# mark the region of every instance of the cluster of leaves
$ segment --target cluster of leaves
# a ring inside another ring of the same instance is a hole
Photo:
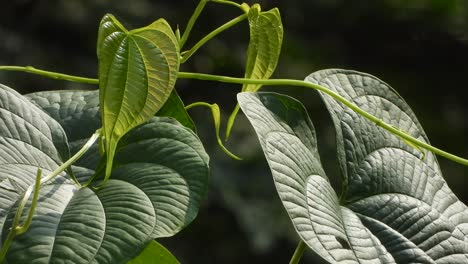
[[[150,260],[178,263],[174,257],[153,239],[175,235],[195,218],[208,186],[209,158],[195,132],[195,126],[186,110],[194,106],[207,106],[212,110],[218,142],[225,152],[235,158],[222,144],[220,137],[220,110],[217,104],[198,102],[185,107],[174,88],[177,78],[195,78],[242,84],[242,92],[227,124],[226,137],[228,137],[239,109],[244,112],[257,133],[280,197],[301,240],[299,250],[305,244],[329,262],[360,263],[364,261],[379,263],[465,263],[468,256],[467,208],[451,191],[443,179],[434,154],[423,149],[439,151],[430,146],[426,135],[409,107],[388,85],[370,75],[344,70],[326,70],[311,74],[305,81],[287,80],[269,80],[278,62],[283,36],[280,14],[277,9],[262,12],[258,3],[252,6],[221,0],[211,1],[240,7],[243,14],[210,33],[191,49],[181,52],[195,21],[208,0],[201,0],[182,37],[162,18],[145,27],[129,31],[112,15],[105,15],[99,27],[97,50],[99,65],[99,80],[49,73],[28,67],[20,69],[53,77],[100,84],[97,91],[53,91],[21,95],[6,86],[0,86],[0,212],[1,258],[5,263],[54,262],[87,263],[146,263]],[[179,67],[207,40],[245,19],[249,21],[250,35],[244,78],[238,78],[179,72]],[[343,176],[343,191],[338,195],[331,186],[321,164],[313,125],[301,103],[285,95],[256,92],[264,85],[289,85],[319,89],[335,124],[339,162]],[[300,251],[291,262],[296,263],[300,257]]]

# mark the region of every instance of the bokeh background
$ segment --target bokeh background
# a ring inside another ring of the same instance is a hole
[[[434,145],[468,158],[468,83],[468,2],[461,0],[383,0],[377,1],[315,0],[259,1],[264,11],[277,6],[281,11],[285,33],[281,59],[274,77],[302,79],[310,73],[324,68],[347,68],[370,73],[389,83],[404,97],[417,115]],[[243,161],[230,160],[215,144],[211,115],[206,109],[195,109],[190,111],[198,125],[198,131],[211,157],[212,171],[209,194],[197,218],[190,226],[174,237],[160,240],[184,263],[288,263],[298,240],[274,189],[270,174],[253,131],[243,116],[239,116],[228,146],[234,153],[244,157]],[[43,69],[90,77],[97,77],[96,39],[99,22],[104,13],[112,13],[129,28],[144,26],[161,17],[165,17],[175,29],[178,25],[182,31],[198,1],[192,0],[72,0],[9,0],[2,3],[0,10],[0,65],[30,65]],[[245,21],[211,41],[184,65],[180,70],[237,76],[242,76],[248,39],[248,27]],[[320,152],[328,174],[337,187],[340,183],[335,151],[334,131],[329,117],[316,92],[300,88],[276,87],[268,90],[287,93],[300,99],[306,106],[318,130]],[[225,119],[235,105],[235,94],[241,89],[238,85],[186,80],[179,80],[176,88],[186,103],[202,100],[220,105]],[[24,93],[42,90],[67,89],[96,89],[97,87],[47,79],[22,73],[0,72],[0,82]],[[237,8],[210,3],[203,12],[186,46],[189,47],[213,29],[240,14]],[[463,201],[468,202],[468,168],[440,158],[440,164],[447,180],[454,191]],[[301,263],[324,263],[309,251]]]

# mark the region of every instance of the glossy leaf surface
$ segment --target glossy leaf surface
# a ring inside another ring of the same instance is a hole
[[[51,182],[41,187],[36,213],[28,232],[14,239],[7,256],[7,263],[125,263],[140,253],[148,242],[156,238],[170,236],[178,232],[195,218],[202,199],[206,194],[208,171],[208,157],[194,132],[171,119],[163,117],[154,117],[125,135],[120,142],[116,153],[115,166],[112,177],[105,186],[97,190],[86,187],[80,188],[73,184],[69,175],[64,173]],[[0,121],[4,124],[0,133],[1,166],[0,211],[1,237],[4,241],[18,202],[25,188],[33,183],[36,169],[41,167],[46,175],[63,163],[56,146],[67,146],[66,132],[70,131],[70,138],[78,141],[90,135],[81,135],[73,130],[79,125],[98,126],[94,119],[99,118],[97,104],[92,92],[76,91],[37,93],[28,96],[36,105],[7,87],[0,87]],[[84,161],[73,168],[73,173],[80,179],[88,179],[94,172],[92,166]],[[48,115],[37,105],[46,110]]]
[[[468,208],[456,198],[443,179],[434,154],[427,153],[425,159],[421,160],[419,151],[324,95],[325,100],[335,122],[339,160],[343,170],[345,190],[340,199],[330,184],[321,164],[316,142],[315,131],[306,111],[298,101],[287,96],[270,93],[243,93],[238,95],[239,104],[255,129],[272,172],[277,190],[298,234],[307,245],[330,263],[466,263],[468,255]],[[390,87],[374,77],[361,73],[346,71],[323,71],[310,75],[307,80],[328,87],[351,100],[367,111],[427,142],[426,136],[414,115],[406,104]]]
[[[99,69],[100,103],[105,141],[105,149],[107,154],[106,181],[109,176],[116,146],[121,137],[134,127],[146,121],[158,111],[169,97],[174,87],[176,81],[180,57],[178,43],[173,31],[164,19],[160,19],[148,26],[130,31],[126,30],[112,15],[106,15],[102,20],[99,28],[97,53],[99,61]]]

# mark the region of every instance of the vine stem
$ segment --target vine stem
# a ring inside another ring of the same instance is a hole
[[[188,39],[188,38],[193,27],[202,11],[209,0],[200,0],[200,1],[190,19],[189,20],[185,30],[180,40],[179,45],[180,49],[182,49]]]
[[[257,84],[271,86],[296,86],[314,89],[324,93],[343,104],[355,112],[360,115],[393,134],[419,147],[423,148],[436,154],[463,165],[468,166],[468,159],[464,159],[460,157],[447,152],[421,141],[398,129],[369,113],[363,110],[353,103],[349,101],[335,92],[325,87],[304,81],[287,79],[269,79],[265,80],[240,78],[214,75],[197,73],[183,72],[179,72],[178,78],[187,79],[194,79],[241,84]]]
[[[15,71],[26,72],[35,74],[55,79],[65,80],[75,82],[91,84],[98,84],[99,80],[98,79],[88,78],[70,75],[54,72],[37,69],[31,66],[25,66],[27,67],[19,66],[0,66],[0,70]]]
[[[24,224],[20,226],[20,219],[21,215],[17,212],[21,209],[21,212],[29,199],[23,199],[20,204],[13,220],[12,226],[2,246],[0,253],[0,263],[3,263],[3,261],[13,240],[16,236],[21,234],[25,232],[29,227],[32,221],[32,218],[36,208],[37,204],[42,172],[41,168],[38,169],[34,186],[34,192],[33,198],[31,202],[31,206],[27,216],[27,218]],[[33,189],[28,189],[24,196],[29,198]]]
[[[298,244],[292,257],[289,263],[290,264],[298,264],[306,248],[306,244],[301,240]]]
[[[222,141],[220,137],[220,124],[221,120],[220,115],[220,110],[218,105],[216,104],[211,104],[204,102],[195,102],[185,107],[185,110],[188,110],[194,107],[198,107],[200,106],[209,108],[211,110],[215,128],[216,139],[218,144],[223,151],[232,158],[237,160],[241,160],[241,158],[237,156],[227,149],[222,142]]]
[[[241,9],[245,11],[242,6],[242,5],[232,1],[220,0],[208,0],[215,3],[230,5],[234,6]]]
[[[231,20],[214,30],[204,37],[198,42],[189,50],[184,52],[181,59],[181,63],[183,63],[187,61],[195,52],[207,42],[217,35],[244,20],[247,18],[247,14],[243,14]]]
[[[41,181],[41,185],[52,179],[64,171],[70,166],[78,160],[83,155],[88,151],[101,134],[101,129],[97,129],[92,135],[79,151],[76,153],[69,159]]]
[[[283,79],[265,79],[267,80],[242,78],[187,72],[178,72],[178,78],[185,79],[195,79],[220,82],[242,84],[256,84],[274,86],[295,86],[304,87],[320,91],[328,95],[348,107],[353,111],[393,134],[396,135],[410,143],[443,157],[463,165],[468,166],[468,160],[447,152],[421,141],[398,129],[386,123],[382,120],[363,110],[356,105],[328,88],[315,84],[299,80]],[[0,66],[0,70],[6,70],[27,72],[52,78],[84,83],[95,84],[99,83],[99,79],[88,78],[75,76],[53,72],[41,70],[28,66],[24,67],[20,66]]]

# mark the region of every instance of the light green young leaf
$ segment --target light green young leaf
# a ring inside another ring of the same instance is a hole
[[[171,253],[171,252],[159,243],[153,240],[148,245],[139,255],[126,264],[181,264]]]
[[[112,162],[117,144],[121,137],[133,128],[149,119],[161,108],[170,95],[176,82],[180,56],[177,39],[173,31],[164,19],[160,19],[148,26],[130,31],[126,30],[112,15],[105,15],[99,28],[97,53],[99,61],[100,104],[105,142],[105,148],[107,159],[105,179],[104,183],[108,180],[112,167]]]
[[[64,173],[41,187],[37,207],[28,231],[14,239],[6,257],[6,263],[125,263],[137,255],[155,238],[172,236],[191,222],[196,216],[202,200],[206,194],[208,177],[208,157],[195,133],[172,119],[163,117],[154,117],[128,133],[120,140],[115,160],[116,166],[108,183],[97,190],[86,187],[79,188],[70,180],[70,176]],[[69,138],[78,141],[90,135],[79,134],[72,129],[80,125],[100,127],[96,92],[86,91],[51,92],[28,95],[30,101],[7,87],[1,86],[0,94],[0,182],[14,181],[15,185],[7,184],[6,188],[0,188],[0,237],[3,243],[23,193],[27,187],[33,184],[37,169],[41,167],[45,176],[64,163],[57,149],[62,146],[67,146],[67,136],[63,131],[70,132]],[[81,160],[80,166],[73,166],[73,173],[80,179],[87,179],[94,174],[93,166]],[[25,208],[30,208],[30,202]]]
[[[237,156],[228,150],[224,145],[220,137],[221,116],[220,110],[218,105],[215,103],[216,104],[211,104],[204,102],[197,102],[187,106],[186,109],[189,109],[195,106],[204,106],[210,108],[213,118],[215,130],[216,139],[218,144],[223,151],[224,152],[228,155],[234,159],[239,160],[241,160],[241,158]]]
[[[278,9],[275,8],[265,12],[261,12],[260,5],[254,4],[249,10],[248,17],[250,32],[250,39],[247,52],[245,78],[254,79],[269,79],[276,68],[279,58],[281,50],[283,37],[283,28],[280,14]],[[227,121],[226,139],[229,138],[230,133],[239,109],[238,103]],[[254,92],[260,89],[261,85],[255,84],[244,84],[242,88],[242,92]]]
[[[434,155],[429,152],[424,160],[419,159],[419,153],[400,139],[358,115],[326,95],[322,95],[334,120],[337,133],[337,147],[347,189],[340,199],[330,184],[321,164],[317,146],[314,128],[303,106],[296,100],[287,96],[270,93],[240,93],[238,99],[241,107],[256,131],[273,176],[278,193],[300,238],[312,249],[329,263],[466,263],[468,254],[468,208],[457,199],[444,180]],[[427,142],[427,138],[414,115],[404,101],[388,86],[373,76],[355,72],[330,70],[313,73],[307,80],[330,88],[369,112]]]

